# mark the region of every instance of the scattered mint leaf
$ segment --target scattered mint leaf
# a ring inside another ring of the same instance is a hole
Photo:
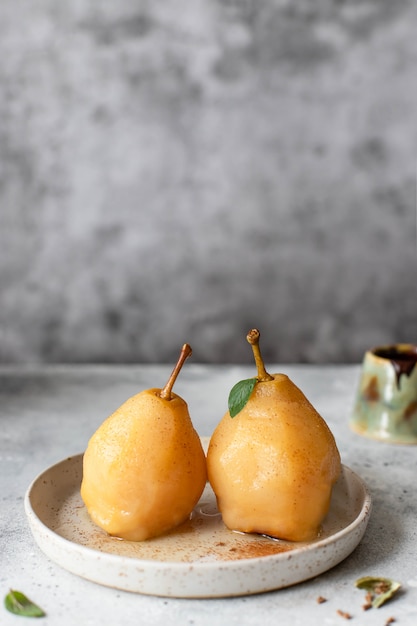
[[[10,612],[17,615],[29,617],[40,617],[45,616],[45,612],[37,605],[28,599],[22,592],[14,590],[10,590],[10,592],[5,596],[4,601],[5,608]]]
[[[372,594],[372,605],[374,608],[378,608],[391,598],[398,591],[401,586],[402,585],[398,582],[388,578],[380,577],[366,576],[356,580],[355,584],[358,588],[367,590],[368,592]]]
[[[233,418],[243,409],[247,402],[255,386],[257,379],[255,378],[251,378],[240,381],[234,385],[230,392],[228,400],[228,405],[230,416]]]

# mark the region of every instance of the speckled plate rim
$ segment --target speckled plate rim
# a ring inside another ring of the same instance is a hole
[[[365,484],[357,474],[343,464],[342,471],[349,489],[360,493],[360,509],[356,517],[340,530],[322,539],[279,554],[235,560],[204,562],[171,562],[139,559],[127,556],[107,553],[66,539],[49,527],[38,515],[32,505],[33,490],[40,485],[48,472],[62,473],[62,469],[67,463],[81,462],[83,454],[78,454],[63,460],[42,471],[33,481],[27,489],[24,500],[25,511],[32,534],[38,546],[47,557],[68,571],[80,577],[102,585],[131,592],[165,597],[188,598],[213,598],[249,595],[284,588],[315,577],[337,565],[353,552],[362,539],[368,523],[372,507],[371,496]]]

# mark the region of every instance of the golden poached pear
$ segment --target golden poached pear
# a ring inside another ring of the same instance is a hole
[[[326,423],[297,386],[283,373],[271,375],[266,372],[259,348],[259,331],[252,329],[246,338],[252,346],[258,370],[256,382],[244,407],[232,419],[229,410],[215,429],[210,441],[207,456],[208,476],[225,524],[230,529],[242,532],[264,534],[277,538],[296,542],[313,540],[319,535],[320,527],[329,509],[332,489],[341,472],[340,456],[333,435]]]
[[[162,389],[154,388],[145,390],[131,397],[106,419],[89,440],[83,459],[83,477],[81,487],[81,495],[91,519],[108,534],[132,541],[140,541],[166,533],[186,520],[201,496],[207,480],[206,458],[198,435],[193,426],[186,402],[172,391],[173,384],[185,360],[191,353],[191,347],[185,344],[167,385]]]

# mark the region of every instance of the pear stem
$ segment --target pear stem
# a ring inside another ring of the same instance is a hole
[[[192,354],[192,350],[189,344],[183,344],[178,360],[164,388],[160,391],[159,396],[163,399],[168,401],[172,399],[172,388],[185,361]]]
[[[261,355],[259,344],[260,334],[259,330],[255,329],[251,329],[248,334],[246,338],[248,342],[252,347],[253,352],[258,375],[257,376],[258,382],[264,382],[268,381],[273,380],[273,377],[266,371],[263,359]]]

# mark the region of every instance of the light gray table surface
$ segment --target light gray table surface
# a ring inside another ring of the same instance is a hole
[[[0,589],[3,598],[10,588],[21,590],[45,609],[47,616],[38,621],[46,625],[151,625],[193,626],[274,624],[320,626],[347,623],[337,610],[349,612],[352,617],[348,624],[383,626],[389,617],[394,617],[399,626],[416,626],[417,619],[417,447],[391,445],[366,439],[350,431],[348,422],[359,374],[359,366],[268,365],[269,372],[286,372],[303,391],[326,420],[335,435],[343,462],[364,480],[373,498],[373,509],[365,536],[354,552],[339,565],[317,577],[289,588],[245,597],[214,599],[174,599],[130,593],[98,585],[73,575],[44,556],[32,537],[24,512],[24,495],[30,483],[42,470],[59,461],[84,450],[89,437],[104,419],[128,397],[147,387],[162,387],[172,367],[159,365],[77,366],[0,366],[0,556]],[[174,390],[187,400],[194,424],[200,435],[210,435],[226,409],[228,392],[236,381],[254,375],[254,368],[247,366],[206,366],[190,361],[184,366]],[[365,575],[387,576],[402,582],[402,589],[393,600],[378,609],[363,611],[364,593],[354,586],[355,579]],[[27,619],[10,614],[1,606],[0,625],[5,626],[27,623]],[[323,605],[316,602],[319,595],[328,599]]]

